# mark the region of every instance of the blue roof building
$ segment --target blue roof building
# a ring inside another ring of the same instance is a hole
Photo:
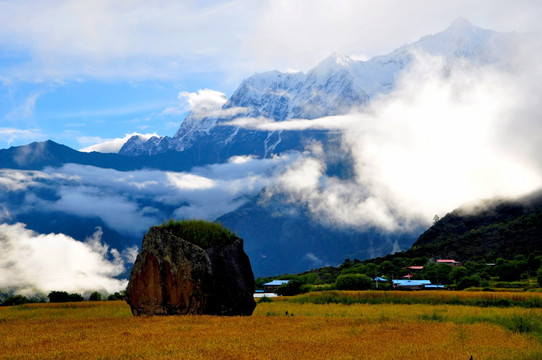
[[[421,290],[425,288],[425,286],[429,285],[431,284],[430,280],[392,280],[392,282],[393,288],[397,289],[410,290]]]
[[[289,280],[273,280],[273,281],[266,283],[263,284],[263,286],[281,286],[281,285],[289,283]]]
[[[444,289],[444,285],[438,284],[432,284],[428,285],[425,285],[424,288],[428,290],[442,290]]]
[[[273,281],[266,283],[262,285],[265,293],[275,293],[278,288],[283,285],[289,283],[289,280],[273,280]]]
[[[393,280],[393,284],[400,285],[414,285],[412,284],[421,285],[430,285],[432,281],[428,280]]]

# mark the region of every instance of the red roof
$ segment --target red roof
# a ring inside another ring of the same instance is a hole
[[[452,259],[439,259],[438,258],[437,263],[456,263],[456,261]]]
[[[408,274],[408,275],[403,276],[403,278],[409,278],[413,276],[412,274]]]

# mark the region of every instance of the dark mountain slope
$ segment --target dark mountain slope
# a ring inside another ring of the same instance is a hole
[[[542,253],[542,193],[531,197],[513,201],[495,201],[478,208],[471,212],[459,209],[448,214],[421,235],[408,252],[415,256],[423,255],[431,257],[448,258],[464,261],[481,259],[494,260],[499,257],[512,258],[516,255],[522,254],[527,256],[532,253]]]
[[[368,229],[364,231],[350,229],[334,228],[323,225],[311,218],[307,211],[300,206],[285,203],[277,199],[262,201],[254,199],[236,210],[220,217],[217,221],[236,232],[241,237],[245,239],[258,239],[258,241],[245,241],[245,249],[252,262],[255,276],[267,276],[280,273],[294,273],[327,265],[337,266],[346,258],[365,259],[390,253],[398,248],[407,249],[421,231],[415,231],[411,233],[391,234],[386,234],[374,229]]]
[[[183,171],[190,170],[198,160],[176,151],[170,151],[152,156],[125,156],[117,154],[92,152],[91,153],[81,152],[49,140],[44,142],[35,142],[27,145],[9,148],[0,150],[0,168],[24,170],[40,170],[46,167],[58,167],[70,163],[94,166],[104,168],[109,168],[124,171],[144,169],[155,169],[177,171]]]

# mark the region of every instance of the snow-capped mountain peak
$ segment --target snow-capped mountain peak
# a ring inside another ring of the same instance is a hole
[[[432,35],[425,36],[415,43],[408,46],[411,49],[420,50],[433,55],[439,55],[443,56],[452,62],[456,59],[467,59],[472,62],[481,65],[491,63],[499,63],[511,51],[510,47],[515,40],[517,34],[513,33],[502,33],[478,27],[472,24],[467,20],[460,17],[454,21],[451,25],[442,32]]]
[[[317,65],[313,70],[323,73],[336,70],[342,68],[347,67],[354,62],[351,58],[345,55],[335,52],[333,54],[323,60],[319,63]]]
[[[476,27],[464,18],[458,18],[442,32],[425,36],[413,43],[405,45],[386,55],[375,57],[366,61],[356,61],[345,55],[336,52],[323,60],[307,73],[283,73],[275,70],[256,74],[242,81],[240,86],[219,110],[208,114],[189,114],[183,122],[173,138],[150,139],[145,146],[139,138],[127,144],[120,152],[125,154],[144,153],[152,154],[169,150],[184,151],[200,143],[213,143],[231,150],[212,149],[216,153],[224,152],[224,156],[240,155],[230,149],[241,138],[244,150],[250,142],[254,148],[250,155],[265,156],[269,154],[268,145],[271,133],[222,126],[239,116],[260,117],[281,121],[296,118],[312,119],[325,116],[343,114],[355,107],[365,106],[375,95],[386,93],[392,90],[399,75],[410,65],[414,58],[413,53],[420,52],[444,57],[450,63],[469,61],[475,65],[499,64],[510,51],[509,45],[513,42],[515,34],[497,32]],[[223,156],[214,157],[222,160]]]
[[[453,21],[444,31],[444,33],[465,34],[471,33],[476,31],[481,28],[475,26],[470,22],[466,19],[462,17],[459,17]]]

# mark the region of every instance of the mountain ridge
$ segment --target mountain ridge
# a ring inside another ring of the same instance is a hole
[[[276,70],[255,74],[242,81],[237,89],[222,107],[219,113],[208,116],[197,116],[193,113],[189,113],[173,137],[152,138],[147,141],[135,136],[128,140],[118,153],[131,156],[159,153],[168,150],[185,151],[201,142],[206,143],[206,137],[212,137],[214,142],[227,144],[250,136],[254,142],[261,144],[267,136],[261,136],[257,130],[220,126],[240,116],[257,118],[262,117],[277,121],[283,121],[291,119],[313,119],[326,116],[345,114],[353,107],[364,106],[378,94],[385,94],[392,90],[399,75],[412,61],[414,52],[422,51],[432,55],[444,56],[448,62],[456,62],[466,58],[478,65],[503,62],[502,54],[509,51],[511,39],[517,37],[516,33],[502,33],[477,27],[462,18],[458,18],[450,26],[440,33],[425,36],[413,43],[402,46],[388,54],[374,57],[366,61],[354,60],[345,55],[335,53],[321,61],[306,73],[283,73]],[[300,149],[300,144],[295,142],[286,146],[285,150]],[[271,155],[262,146],[256,155],[263,157]],[[227,146],[219,147],[214,150],[220,154]],[[238,113],[227,112],[232,109],[243,109]],[[226,156],[218,156],[221,161],[227,160]]]

